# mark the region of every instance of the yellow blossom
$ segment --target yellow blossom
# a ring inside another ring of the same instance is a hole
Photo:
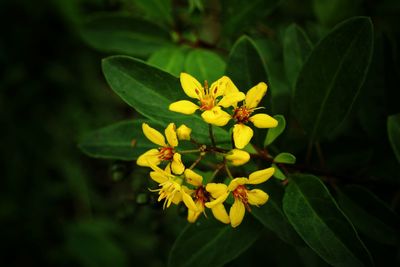
[[[201,213],[204,213],[205,208],[205,204],[210,201],[213,193],[208,191],[203,184],[203,177],[190,169],[186,169],[184,175],[186,179],[186,182],[194,187],[194,189],[185,188],[185,192],[192,196],[196,205],[196,210],[188,208],[188,218],[187,216],[188,221],[192,223],[195,222]],[[226,224],[230,222],[228,214],[222,202],[212,207],[211,210],[215,218],[220,221]]]
[[[177,128],[177,135],[179,140],[190,140],[191,136],[191,134],[192,130],[188,127],[186,125],[182,124],[183,125],[179,125],[181,126]]]
[[[164,200],[163,208],[168,207],[172,204],[171,203],[177,204],[183,201],[187,208],[192,210],[197,211],[196,205],[190,195],[186,193],[184,185],[182,186],[183,179],[179,176],[174,175],[169,172],[169,168],[166,168],[166,170],[163,170],[158,167],[154,165],[149,163],[153,170],[150,174],[150,176],[155,182],[159,183],[159,189],[149,190],[153,192],[158,192],[159,196],[158,201]]]
[[[229,151],[225,157],[233,166],[239,166],[244,164],[248,162],[250,158],[250,154],[247,152],[243,150],[237,149],[231,149],[233,150]]]
[[[213,201],[206,203],[207,207],[211,208],[222,203],[226,200],[231,192],[234,198],[234,202],[230,209],[229,215],[232,228],[233,227],[237,227],[243,220],[246,208],[250,212],[250,205],[260,206],[266,203],[268,199],[268,195],[263,191],[259,189],[254,189],[250,190],[246,185],[253,185],[262,183],[269,179],[274,173],[275,169],[273,167],[253,172],[249,176],[249,178],[242,177],[236,178],[231,181],[228,186],[219,184],[218,187],[218,197]],[[217,185],[218,184],[209,183],[206,188],[208,190]]]
[[[249,90],[246,95],[243,105],[235,108],[234,113],[232,117],[236,120],[233,130],[233,136],[235,147],[241,149],[245,147],[250,141],[253,135],[253,131],[250,127],[246,125],[249,121],[253,123],[255,127],[260,128],[275,128],[279,122],[267,114],[261,113],[253,115],[252,114],[256,109],[261,100],[267,92],[267,86],[263,81]]]
[[[223,111],[221,107],[226,108],[230,106],[234,106],[245,98],[245,95],[236,88],[233,83],[228,77],[224,76],[212,84],[210,89],[206,81],[204,87],[193,77],[186,73],[181,73],[180,78],[181,85],[187,96],[198,100],[198,105],[188,100],[181,100],[173,103],[168,107],[172,111],[187,114],[193,114],[197,109],[203,111],[201,115],[205,122],[219,126],[225,126],[232,117],[227,112]]]
[[[159,146],[158,148],[148,150],[143,154],[138,157],[137,161],[137,165],[141,166],[150,167],[151,164],[158,165],[163,161],[167,161],[171,162],[171,168],[174,173],[179,174],[183,173],[185,168],[181,160],[181,155],[174,150],[178,145],[178,139],[174,123],[170,123],[165,130],[165,134],[167,142],[162,134],[155,129],[151,127],[147,124],[143,122],[142,129],[144,134],[150,141]]]

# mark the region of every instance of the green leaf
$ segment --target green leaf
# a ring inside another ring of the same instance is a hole
[[[372,24],[369,18],[361,17],[357,17],[348,20],[338,25],[323,39],[318,43],[303,66],[296,83],[294,95],[294,103],[293,110],[303,127],[309,135],[310,141],[317,141],[323,137],[327,136],[340,125],[350,110],[355,99],[364,81],[371,60],[373,40]]]
[[[276,182],[271,180],[266,183],[256,186],[260,189],[264,191],[269,195],[269,199],[266,204],[259,207],[252,207],[251,214],[258,220],[267,228],[273,232],[281,239],[287,243],[292,245],[303,246],[304,243],[289,222],[287,218],[282,209],[282,205],[283,191],[282,186],[278,185]]]
[[[223,76],[225,68],[225,62],[218,55],[213,52],[204,50],[197,49],[189,52],[186,58],[185,65],[185,71],[193,76],[202,84],[206,79],[210,84],[218,79]]]
[[[240,91],[246,91],[256,85],[260,82],[267,82],[267,74],[265,64],[261,56],[254,43],[250,38],[246,36],[242,36],[234,45],[230,53],[225,73],[227,76],[231,78]]]
[[[167,47],[157,51],[151,55],[147,62],[151,65],[155,66],[175,76],[179,76],[180,73],[184,71],[185,53],[180,48],[176,47]]]
[[[298,174],[290,177],[289,184],[286,190],[283,202],[283,209],[290,222],[299,234],[308,245],[327,262],[334,266],[359,266],[372,265],[369,253],[362,242],[359,238],[353,226],[338,207],[336,203],[325,186],[317,177],[310,175]]]
[[[285,72],[293,91],[294,90],[296,81],[299,73],[304,63],[311,52],[313,47],[311,42],[304,31],[300,27],[295,24],[291,24],[284,32],[283,41],[283,51]]]
[[[273,163],[272,165],[271,163],[271,167],[275,168],[275,171],[273,176],[278,179],[281,180],[286,180],[287,178],[286,176],[280,169],[277,165]]]
[[[328,25],[332,25],[352,16],[362,13],[362,8],[363,0],[354,0],[350,1],[346,0],[312,0],[313,10],[318,20],[323,24]]]
[[[88,134],[80,141],[79,148],[86,154],[92,157],[99,158],[129,160],[135,160],[140,155],[151,148],[155,148],[155,145],[148,141],[141,130],[141,126],[144,121],[140,120],[124,121],[99,129]]]
[[[222,10],[223,30],[224,34],[228,36],[231,35],[235,36],[239,35],[247,28],[255,24],[260,20],[269,15],[271,11],[279,2],[279,0],[255,0],[251,1],[243,0],[223,0],[221,4],[222,4]]]
[[[141,57],[147,57],[152,53],[170,44],[170,38],[169,33],[160,27],[147,21],[122,15],[117,15],[110,14],[106,15],[97,15],[90,18],[84,24],[80,32],[83,39],[87,44],[100,51],[108,53],[116,53]]]
[[[398,226],[400,225],[400,218],[387,205],[371,192],[364,188],[363,187],[354,185],[355,186],[348,186],[338,191],[338,203],[349,218],[360,232],[376,241],[384,244],[397,245],[400,239],[400,235]]]
[[[146,18],[159,24],[162,26],[166,24],[170,27],[173,23],[172,10],[171,5],[171,1],[169,0],[134,0],[134,4],[140,9]]]
[[[296,157],[290,153],[284,152],[279,154],[274,158],[274,162],[276,163],[280,163],[293,164],[296,162]]]
[[[264,142],[264,146],[267,146],[273,143],[276,138],[280,136],[280,135],[285,129],[286,125],[286,121],[283,115],[276,115],[272,116],[278,121],[278,123],[277,127],[268,129],[268,130],[265,141]]]
[[[193,135],[199,142],[209,143],[208,126],[199,115],[186,115],[170,111],[168,108],[172,102],[180,100],[188,99],[180,85],[179,79],[163,71],[148,65],[142,61],[125,56],[115,56],[106,58],[102,62],[103,72],[107,81],[116,94],[117,94],[127,103],[137,111],[154,122],[166,127],[168,123],[173,122],[177,125],[184,124],[193,129]],[[217,142],[231,142],[228,133],[220,127],[214,127],[214,132]]]
[[[175,267],[181,267],[185,266],[196,267],[202,267],[206,266],[211,267],[218,266],[222,266],[235,258],[245,251],[259,237],[264,227],[250,216],[247,216],[240,226],[233,228],[229,225],[224,225],[211,218],[189,225],[185,228],[175,242],[170,252],[168,266]]]
[[[396,114],[388,117],[387,126],[388,134],[390,143],[398,161],[400,162],[400,114]]]

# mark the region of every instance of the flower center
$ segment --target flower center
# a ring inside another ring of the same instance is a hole
[[[172,159],[174,155],[174,151],[172,147],[161,147],[163,148],[159,148],[159,157],[161,160],[165,160],[167,161]]]
[[[205,190],[204,186],[201,186],[197,188],[195,192],[195,196],[196,200],[200,201],[203,205],[210,200],[210,196],[209,192]]]
[[[249,121],[248,120],[253,111],[253,110],[248,109],[244,106],[239,107],[235,108],[233,116],[233,118],[237,120],[237,122],[241,123],[245,123]]]
[[[199,89],[195,89],[195,91],[199,97],[200,101],[200,109],[204,111],[205,110],[211,110],[216,104],[216,99],[215,95],[217,94],[218,88],[219,87],[215,87],[211,92],[211,88],[209,88],[208,83],[206,80],[204,84],[204,89],[200,90]]]
[[[248,211],[251,211],[250,207],[248,203],[247,189],[244,185],[240,185],[232,192],[234,197],[242,202],[245,206]]]

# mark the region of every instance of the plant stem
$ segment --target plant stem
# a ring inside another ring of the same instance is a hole
[[[177,153],[184,154],[193,153],[197,153],[201,151],[198,149],[194,149],[192,150],[187,150],[177,151]]]
[[[225,167],[225,169],[227,174],[230,179],[234,179],[231,173],[227,164],[226,165],[226,161],[224,165]]]
[[[209,125],[209,133],[211,141],[213,147],[216,147],[216,143],[214,138],[213,129],[211,124],[207,124]]]
[[[193,163],[189,168],[189,169],[193,169],[201,160],[203,157],[204,156],[199,156]]]
[[[220,170],[225,166],[224,164],[220,164],[215,170],[211,176],[209,180],[209,182],[213,181],[213,180]]]

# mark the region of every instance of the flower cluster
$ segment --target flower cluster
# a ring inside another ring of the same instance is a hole
[[[263,107],[257,107],[267,91],[267,85],[262,82],[253,87],[245,94],[239,90],[228,77],[223,76],[209,87],[207,82],[202,86],[195,78],[183,72],[180,76],[182,88],[188,97],[196,99],[196,103],[186,100],[181,100],[173,103],[168,107],[172,111],[187,114],[192,114],[199,110],[204,121],[209,124],[211,144],[201,144],[192,137],[192,130],[185,125],[180,125],[177,129],[174,123],[170,123],[165,130],[164,135],[144,122],[142,128],[144,134],[156,147],[147,151],[136,160],[138,165],[151,168],[150,178],[159,184],[159,188],[150,190],[159,194],[158,201],[164,201],[164,208],[183,202],[188,210],[187,218],[189,222],[195,222],[201,214],[206,215],[206,210],[210,209],[214,217],[221,222],[236,227],[242,222],[246,210],[251,211],[250,205],[258,206],[267,203],[268,195],[262,190],[253,188],[253,186],[264,182],[272,176],[275,170],[271,167],[253,172],[247,177],[233,177],[230,170],[230,166],[239,166],[247,163],[250,159],[250,154],[243,149],[250,143],[254,131],[248,125],[250,121],[256,128],[269,128],[276,127],[278,123],[273,117],[263,113],[252,114]],[[212,125],[221,127],[227,126],[230,121],[233,121],[232,141],[233,149],[229,150],[217,147],[212,131]],[[212,164],[215,169],[212,175],[206,178],[194,169],[204,158],[208,154],[218,154],[222,161],[218,164]],[[182,160],[182,155],[186,153],[198,153],[199,157],[190,167],[186,167]],[[178,147],[180,141],[189,141],[196,146],[196,149],[188,150],[182,150]],[[213,181],[217,176],[218,172],[224,168],[227,176],[220,182]],[[228,213],[226,209],[226,203],[232,204]]]

